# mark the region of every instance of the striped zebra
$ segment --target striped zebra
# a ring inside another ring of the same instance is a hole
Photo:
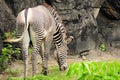
[[[68,45],[70,41],[71,43],[71,40],[74,38],[71,36],[68,38],[66,35],[66,29],[63,23],[61,18],[56,10],[51,6],[46,3],[43,3],[43,7],[44,5],[50,12],[52,16],[53,16],[56,23],[57,29],[56,27],[56,32],[53,36],[53,39],[57,45],[56,47],[60,47],[61,46],[61,42],[63,42],[60,40],[64,40],[65,43],[66,41]],[[61,59],[63,58],[60,58],[65,56],[62,54],[58,54],[57,52],[57,59],[59,66],[63,64],[64,63]],[[64,69],[59,69],[62,70]],[[62,36],[61,34],[62,32]]]
[[[67,54],[68,46],[67,48],[67,43],[65,39],[64,35],[66,35],[66,32],[58,24],[62,24],[62,20],[61,22],[60,19],[59,19],[55,19],[55,15],[54,17],[53,14],[52,15],[49,9],[42,5],[40,5],[32,8],[27,8],[21,11],[18,15],[16,19],[16,27],[18,32],[23,30],[19,30],[22,28],[25,30],[22,32],[21,31],[21,36],[19,38],[15,39],[9,39],[4,41],[7,42],[16,42],[21,41],[22,43],[22,50],[24,54],[24,75],[25,79],[27,75],[28,63],[28,49],[30,41],[32,42],[33,46],[32,58],[33,64],[32,62],[33,70],[33,76],[36,72],[36,54],[39,52],[42,58],[42,70],[43,74],[47,75],[48,69],[48,55],[50,52],[51,43],[54,39],[56,47],[57,50],[58,62],[58,63],[60,70],[65,70],[67,68],[66,59],[65,59]],[[57,24],[56,25],[57,21],[58,20],[59,23]],[[56,14],[58,15],[57,12]]]

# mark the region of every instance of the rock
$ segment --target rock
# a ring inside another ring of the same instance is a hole
[[[103,5],[102,5],[102,1],[104,1],[104,0],[28,0],[30,1],[24,0],[0,0],[0,13],[1,11],[0,18],[0,28],[4,33],[9,27],[11,30],[11,31],[15,29],[15,18],[20,11],[26,7],[32,7],[41,4],[42,2],[46,2],[55,7],[58,12],[62,18],[64,23],[67,28],[68,33],[67,34],[74,37],[74,39],[71,44],[67,45],[69,46],[69,54],[77,53],[75,54],[77,54],[85,50],[89,50],[94,49],[101,43],[99,42],[104,42],[107,44],[111,45],[112,47],[117,46],[118,48],[118,44],[120,40],[120,38],[118,34],[120,33],[119,30],[120,9],[120,5],[119,7],[120,1],[118,0],[105,0],[105,1]],[[95,17],[97,17],[97,15],[93,17],[94,11],[97,7],[101,7],[101,4],[102,6],[102,7],[98,16],[97,21],[96,21]],[[115,44],[114,42],[115,40]]]
[[[1,35],[2,36],[1,31],[0,30],[0,54],[2,53],[3,43]]]
[[[117,44],[120,44],[119,40],[120,42],[120,34],[119,36],[120,32],[119,30],[120,30],[119,24],[120,26],[119,20],[113,20],[107,19],[109,18],[100,13],[97,19],[99,27],[99,31],[103,38],[107,44],[108,45],[115,48],[115,46],[118,48],[120,48],[120,46]]]
[[[110,0],[106,0],[103,5],[101,9],[102,13],[107,17],[110,19],[119,20],[120,18],[120,0],[113,0],[115,1]]]
[[[65,1],[67,2],[61,2],[57,3],[53,1],[52,3],[56,8],[60,15],[61,15],[66,27],[67,27],[68,34],[73,36],[74,38],[73,42],[69,45],[69,49],[71,53],[68,54],[77,53],[79,53],[85,50],[88,50],[93,49],[97,46],[96,45],[98,39],[96,32],[97,34],[97,24],[95,18],[94,20],[94,16],[92,16],[92,13],[93,9],[89,6],[92,6],[94,2],[92,2],[97,0],[71,0],[72,4],[71,2],[70,4],[68,0]]]

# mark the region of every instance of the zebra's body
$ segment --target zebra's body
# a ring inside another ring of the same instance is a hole
[[[17,42],[21,40],[22,40],[22,49],[24,53],[24,77],[28,76],[27,75],[28,56],[28,49],[30,40],[32,41],[33,47],[32,59],[33,61],[33,76],[36,72],[36,54],[40,52],[40,47],[42,53],[40,54],[42,58],[42,65],[43,71],[41,71],[45,74],[47,74],[47,70],[48,66],[47,65],[48,57],[48,53],[50,53],[50,49],[52,40],[54,39],[55,42],[58,55],[58,62],[60,69],[61,70],[65,70],[67,66],[66,63],[65,58],[67,54],[67,44],[64,39],[63,34],[64,33],[60,31],[63,30],[58,26],[56,24],[55,18],[51,13],[45,6],[41,5],[39,5],[39,6],[31,8],[25,9],[18,14],[16,23],[17,25],[17,30],[20,34],[23,33],[22,34],[19,39],[15,40],[16,39],[10,40],[7,41],[10,42]],[[18,31],[23,27],[25,31],[21,32]],[[25,25],[25,27],[24,27],[19,25]]]

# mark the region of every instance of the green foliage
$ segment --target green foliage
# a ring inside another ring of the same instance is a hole
[[[16,38],[16,30],[14,30],[10,35],[10,32],[5,32],[5,33],[2,37],[3,40],[10,37],[15,38]]]
[[[9,33],[5,33],[3,37],[4,40],[6,38],[9,37]]]
[[[0,55],[0,71],[2,71],[6,69],[8,62],[9,61],[12,59],[12,55],[14,55],[15,54],[17,58],[18,58],[18,57],[20,53],[20,48],[15,48],[14,50],[12,44],[6,43],[4,43],[4,48],[2,49],[2,53]],[[16,31],[14,30],[12,33],[12,35],[10,35],[10,32],[6,32],[2,37],[3,40],[7,38],[11,37],[15,38]]]
[[[34,51],[33,50],[32,48],[29,48],[28,51],[30,54]]]
[[[6,63],[12,59],[12,55],[15,54],[17,55],[17,59],[20,53],[20,48],[17,48],[13,49],[12,45],[7,43],[8,44],[4,44],[5,47],[2,49],[2,54],[0,56],[0,71],[4,71],[2,70],[6,69],[7,65]]]
[[[67,76],[72,76],[76,75],[78,78],[78,80],[119,80],[120,78],[120,63],[117,61],[113,61],[105,62],[107,61],[102,61],[100,62],[86,62],[74,63],[70,65],[67,73]]]
[[[100,45],[100,49],[101,51],[105,51],[106,49],[106,47],[104,43],[101,43]]]
[[[70,65],[67,71],[63,72],[64,71],[59,71],[58,67],[51,67],[48,75],[46,76],[45,76],[41,74],[37,75],[33,77],[28,77],[27,80],[119,80],[120,78],[120,63],[117,61],[101,61],[99,62],[86,62],[74,63],[70,64]],[[6,80],[25,80],[22,78],[10,77]]]
[[[15,30],[10,34],[12,34],[12,38],[16,38],[16,33],[17,35],[16,30]]]
[[[21,70],[19,69],[7,68],[5,71],[6,74],[10,74],[12,76],[18,76],[21,72]]]
[[[49,67],[49,74],[46,76],[41,74],[33,76],[34,77],[28,77],[26,80],[76,80],[72,75],[72,78],[67,76],[66,75],[66,71],[59,71],[58,66],[57,67],[55,66],[51,66],[53,67]],[[24,80],[23,78],[12,77],[8,77],[8,79],[6,80]]]
[[[20,53],[20,48],[15,48],[14,50],[11,44],[5,44],[5,46],[2,50],[2,53],[5,57],[6,55],[7,60],[11,59],[13,54],[16,54],[17,56],[18,57]]]

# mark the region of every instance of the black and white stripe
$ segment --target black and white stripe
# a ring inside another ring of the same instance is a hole
[[[57,60],[60,67],[60,70],[62,70],[66,68],[66,64],[65,57],[66,59],[67,49],[68,49],[66,45],[68,45],[63,41],[65,41],[66,35],[66,30],[61,18],[58,13],[54,8],[49,5],[45,3],[44,5],[49,11],[53,17],[55,21],[56,25],[56,31],[53,36],[53,40],[54,40],[57,47],[58,47],[58,49],[57,53],[58,51],[57,56]]]
[[[53,17],[54,17],[56,23],[57,29],[56,27],[56,32],[58,28],[60,28],[60,32],[63,34],[66,34],[66,30],[61,18],[58,13],[54,8],[49,5],[45,3],[44,5],[50,12]]]

